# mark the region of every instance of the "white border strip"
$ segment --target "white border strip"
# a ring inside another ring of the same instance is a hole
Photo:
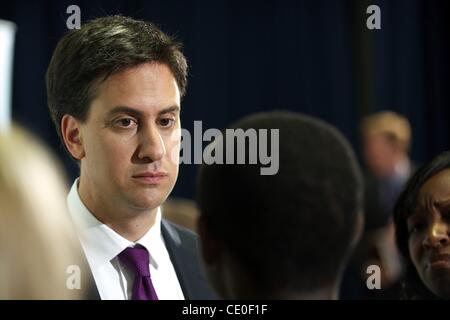
[[[12,95],[12,76],[13,62],[14,40],[16,29],[16,25],[10,21],[0,20],[0,132],[8,130],[11,124],[12,113],[11,109]]]

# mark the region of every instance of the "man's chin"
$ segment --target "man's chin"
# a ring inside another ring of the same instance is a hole
[[[131,207],[137,211],[152,211],[158,208],[163,202],[161,201],[152,200],[150,201],[145,201],[139,200],[141,201],[132,201],[131,203]]]
[[[135,194],[130,196],[129,198],[129,202],[131,206],[135,209],[139,211],[150,211],[158,208],[166,200],[167,196],[166,196],[152,192],[151,194],[145,194],[139,195],[139,196]]]
[[[130,206],[136,210],[142,211],[146,211],[155,209],[162,205],[169,195],[172,189],[167,185],[159,185],[155,187],[145,187],[143,188],[140,186],[137,188],[134,186],[127,189],[124,195],[127,199]]]

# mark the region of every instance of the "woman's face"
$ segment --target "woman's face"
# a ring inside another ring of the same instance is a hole
[[[426,286],[436,295],[443,298],[450,298],[450,169],[446,169],[429,178],[419,191],[418,200],[418,204],[415,211],[407,220],[407,224],[409,232],[409,250],[412,261],[420,277]]]

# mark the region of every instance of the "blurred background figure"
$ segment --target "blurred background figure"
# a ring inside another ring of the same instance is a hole
[[[366,229],[374,229],[388,225],[392,217],[393,209],[396,200],[414,169],[413,165],[408,154],[411,142],[411,129],[409,121],[404,117],[392,111],[383,111],[363,118],[361,122],[361,133],[363,149],[363,160],[368,170],[366,174],[366,178],[368,190],[366,197],[367,202],[366,211]]]
[[[409,121],[404,117],[392,111],[382,111],[363,118],[360,123],[363,160],[366,167],[365,176],[365,231],[356,251],[353,260],[356,270],[355,285],[358,289],[349,298],[369,298],[397,299],[399,295],[399,283],[402,272],[400,257],[395,244],[394,230],[392,217],[394,205],[404,186],[414,170],[415,166],[408,156],[411,143],[411,127]],[[365,283],[368,276],[366,268],[371,265],[376,265],[380,267],[381,273],[381,290],[369,290]]]
[[[261,164],[214,164],[201,166],[198,181],[198,195],[200,211],[199,228],[203,257],[209,278],[219,294],[226,299],[337,299],[342,274],[349,257],[359,237],[362,226],[362,176],[354,153],[348,142],[337,129],[318,119],[293,112],[270,112],[247,116],[230,127],[246,130],[279,130],[279,140],[272,137],[270,141],[259,138],[259,153],[262,143],[269,144],[272,157],[279,157],[279,171],[272,175],[261,175]],[[245,150],[237,146],[237,152],[229,145],[236,139],[227,135],[217,139],[207,147],[214,149],[222,144],[224,159],[231,155],[226,153],[233,149],[233,156],[239,158],[245,153],[245,160],[258,149],[256,145],[249,143]]]
[[[31,135],[16,125],[10,130],[4,130],[0,135],[0,295],[0,299],[81,299],[84,294],[85,277],[82,272],[83,266],[77,238],[73,230],[66,208],[66,187],[59,164],[44,146]]]

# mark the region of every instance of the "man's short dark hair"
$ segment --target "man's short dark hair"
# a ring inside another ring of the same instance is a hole
[[[332,285],[337,281],[351,250],[357,230],[358,219],[362,218],[362,176],[352,148],[339,131],[323,121],[302,114],[287,112],[270,112],[249,116],[234,124],[230,128],[279,129],[279,172],[274,175],[260,175],[260,165],[235,165],[225,164],[201,165],[198,182],[198,200],[202,218],[207,225],[253,278],[253,283],[257,283],[264,290],[291,290],[295,292],[304,292]]]
[[[187,62],[181,51],[181,44],[163,32],[151,23],[120,16],[109,16],[92,20],[82,25],[81,29],[74,29],[65,34],[58,44],[55,50],[46,74],[48,105],[52,119],[56,126],[58,133],[61,138],[60,125],[63,115],[68,114],[82,121],[87,119],[90,104],[95,97],[97,87],[111,75],[127,68],[148,62],[157,62],[166,64],[174,75],[182,97],[185,93],[187,84]]]

